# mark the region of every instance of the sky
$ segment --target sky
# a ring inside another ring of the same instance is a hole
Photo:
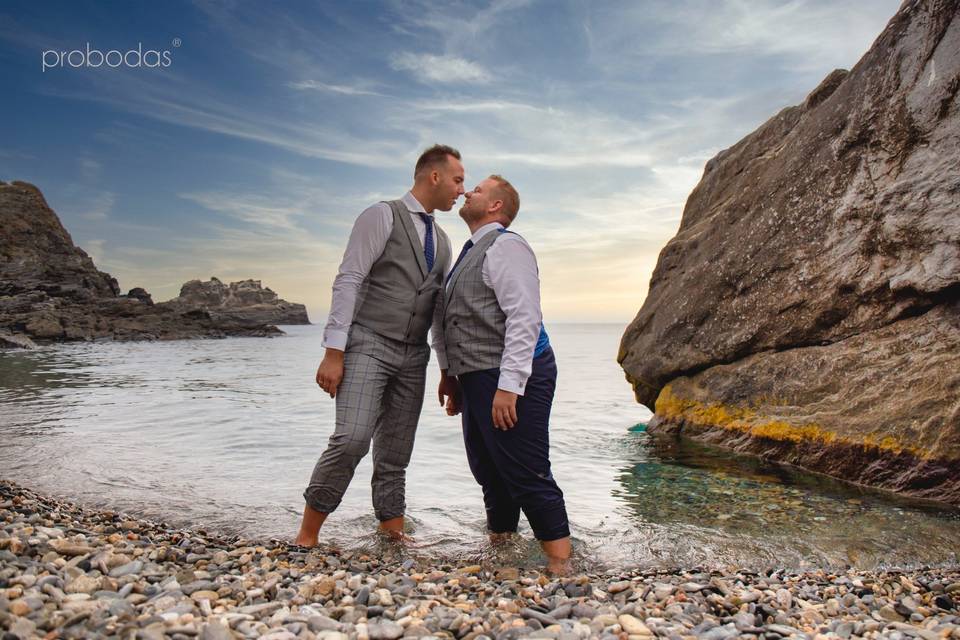
[[[896,0],[613,0],[355,1],[35,2],[0,2],[0,181],[24,180],[39,186],[75,241],[126,290],[142,285],[159,301],[174,297],[188,279],[259,279],[288,301],[306,303],[313,322],[325,322],[333,280],[353,221],[370,203],[400,197],[412,184],[413,164],[421,151],[437,141],[461,150],[468,189],[493,172],[507,177],[519,190],[522,209],[512,228],[528,240],[538,256],[545,322],[627,322],[640,310],[659,251],[678,229],[683,206],[709,158],[735,143],[784,107],[799,103],[831,70],[853,67],[900,6]],[[462,201],[451,211],[437,214],[456,250],[470,234],[456,213]],[[96,56],[115,50],[109,67]]]

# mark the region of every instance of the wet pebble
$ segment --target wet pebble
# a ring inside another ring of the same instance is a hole
[[[370,640],[394,640],[403,636],[404,630],[402,626],[392,621],[385,621],[381,622],[372,622],[367,625],[367,630]]]

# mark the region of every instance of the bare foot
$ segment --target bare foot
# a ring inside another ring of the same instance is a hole
[[[381,521],[377,530],[392,541],[403,543],[413,542],[414,540],[404,533],[404,517],[401,516]]]
[[[548,559],[548,565],[547,569],[549,573],[556,577],[564,576],[569,574],[571,570],[570,562],[571,548],[569,537],[559,539],[550,541],[541,541],[541,545],[545,554]]]
[[[509,543],[516,534],[513,532],[491,533],[489,535],[489,541],[492,546],[496,546],[503,545]]]
[[[415,545],[415,539],[401,530],[389,529],[382,527],[378,527],[378,534],[390,542],[405,545]]]
[[[304,547],[315,547],[318,543],[318,537],[319,531],[327,516],[327,513],[317,511],[306,505],[305,504],[303,516],[298,534],[295,539],[294,544]]]
[[[547,572],[550,576],[555,578],[560,577],[564,577],[570,575],[572,570],[570,560],[568,559],[550,558],[548,561]]]
[[[396,533],[392,532],[383,534],[390,540],[388,541],[405,546],[415,546],[416,541],[415,538],[404,533]]]
[[[318,545],[318,536],[311,537],[300,532],[296,537],[293,544],[297,546],[308,548],[312,548]]]

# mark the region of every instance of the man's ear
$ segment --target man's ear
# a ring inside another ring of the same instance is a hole
[[[495,200],[491,205],[488,210],[489,213],[501,214],[504,204],[503,200]]]
[[[430,175],[431,184],[435,186],[440,183],[442,177],[439,170],[433,170]]]

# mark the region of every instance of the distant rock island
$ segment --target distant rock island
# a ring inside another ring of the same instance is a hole
[[[269,288],[263,288],[260,280],[246,280],[225,284],[215,277],[208,281],[192,280],[182,286],[179,296],[165,303],[188,310],[203,308],[215,319],[226,321],[246,321],[267,324],[284,324],[289,325],[310,324],[305,305],[297,303],[291,303],[279,298],[277,294]]]
[[[149,293],[138,286],[122,296],[116,279],[106,272],[98,270],[89,256],[76,245],[37,187],[24,182],[0,182],[0,347],[29,347],[38,342],[106,340],[158,340],[235,336],[270,336],[284,333],[273,324],[309,324],[304,305],[284,301],[257,280],[246,280],[226,285],[214,277],[208,283],[195,280],[183,285],[180,296],[166,302],[154,303]]]
[[[960,89],[960,20],[956,2],[906,2],[852,71],[835,70],[798,106],[784,109],[747,137],[707,162],[702,180],[688,198],[677,235],[662,250],[644,304],[623,337],[618,357],[639,401],[655,411],[650,433],[683,435],[867,485],[960,505]]]

